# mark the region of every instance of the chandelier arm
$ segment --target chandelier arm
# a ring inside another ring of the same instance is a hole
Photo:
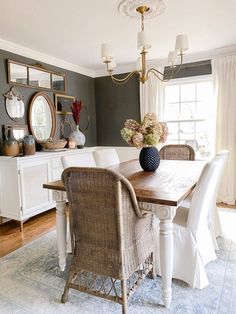
[[[177,67],[173,67],[173,68],[171,72],[170,76],[167,80],[166,78],[166,82],[170,81],[171,79],[176,78],[174,77],[178,74],[182,67],[183,63],[183,55],[182,53],[180,54],[181,62]]]
[[[153,73],[153,75],[155,75],[160,81],[165,82],[167,81],[163,79],[157,74],[159,74],[163,76],[163,73],[162,73],[154,68],[150,68],[147,73],[147,77],[149,78],[149,73]]]
[[[164,77],[164,73],[163,73],[158,70],[154,68],[150,68],[147,72],[147,77],[149,73],[153,73],[159,80],[163,82],[167,82],[174,78],[179,72],[181,70],[183,63],[183,54],[179,55],[181,56],[181,62],[180,64],[177,68],[173,67],[171,71],[171,73],[169,77],[170,78],[164,79],[159,76],[160,74],[163,78]]]
[[[111,71],[109,71],[109,74],[111,78],[114,83],[119,84],[121,85],[126,83],[133,75],[138,74],[140,73],[138,71],[134,71],[130,73],[125,77],[121,79],[117,78],[116,77],[112,75]]]
[[[150,68],[147,72],[147,76],[149,79],[149,73],[153,73],[160,81],[164,82],[168,82],[170,79],[171,78],[167,79],[164,79],[160,77],[160,74],[163,78],[164,77],[164,73],[163,73],[158,70],[154,68]],[[173,74],[173,69],[172,72]]]
[[[164,76],[164,73],[163,73],[158,70],[154,68],[150,68],[147,72],[147,76],[150,72],[154,72],[153,71],[163,76]]]
[[[135,70],[130,73],[125,77],[121,79],[116,78],[112,73],[113,70],[109,69],[109,68],[108,64],[112,61],[108,61],[104,62],[106,64],[106,68],[109,75],[114,83],[119,84],[120,84],[120,85],[125,83],[135,74],[139,74],[139,72]]]

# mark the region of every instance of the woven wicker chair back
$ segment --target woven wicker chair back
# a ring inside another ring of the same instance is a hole
[[[152,215],[143,217],[138,206],[134,191],[129,181],[119,174],[107,169],[95,168],[73,168],[65,169],[62,176],[67,193],[70,206],[72,227],[75,237],[75,251],[77,267],[83,269],[93,272],[121,279],[128,278],[154,249],[155,240],[152,230]]]
[[[193,148],[191,146],[183,144],[179,144],[177,145],[167,145],[162,147],[159,153],[161,159],[168,160],[195,160],[195,152]]]

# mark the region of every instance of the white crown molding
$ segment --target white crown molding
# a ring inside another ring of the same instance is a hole
[[[8,41],[4,40],[0,38],[0,49],[8,51],[25,57],[29,58],[58,67],[68,70],[94,78],[95,76],[95,71],[91,70],[85,68],[80,66],[49,55],[28,48]]]
[[[223,47],[212,50],[206,51],[202,51],[197,53],[187,54],[184,57],[184,63],[197,62],[197,61],[210,60],[218,57],[236,54],[236,45],[231,46]],[[136,63],[132,63],[128,64],[119,66],[115,69],[114,74],[118,74],[130,72],[134,70],[136,66]],[[168,59],[154,59],[152,60],[148,60],[148,63],[149,67],[163,67],[167,65],[168,65],[167,60]],[[104,69],[100,70],[95,71],[95,77],[97,77],[108,76],[104,64]]]

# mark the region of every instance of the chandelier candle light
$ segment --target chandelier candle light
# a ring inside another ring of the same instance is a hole
[[[175,51],[170,51],[168,57],[168,61],[171,70],[168,78],[164,78],[164,74],[157,69],[153,68],[147,69],[147,55],[148,51],[151,47],[147,34],[144,29],[144,17],[152,12],[151,8],[146,5],[136,7],[136,12],[141,19],[141,30],[138,34],[137,46],[140,52],[141,57],[138,58],[136,70],[129,73],[126,77],[122,78],[118,78],[113,75],[113,71],[116,66],[115,59],[110,45],[106,43],[102,45],[101,49],[103,62],[106,64],[107,71],[111,78],[114,83],[119,84],[123,84],[127,82],[133,75],[138,75],[140,82],[144,84],[149,78],[149,73],[153,73],[159,80],[164,81],[168,81],[173,78],[175,78],[181,67],[183,63],[183,56],[185,51],[188,50],[188,40],[186,34],[181,34],[176,37]],[[159,10],[155,15],[163,13],[165,9],[165,5],[163,0],[153,0],[151,1],[143,1],[144,3],[153,2],[158,10],[159,5]],[[123,14],[122,10],[124,6],[128,4],[127,0],[126,0],[121,3],[119,8],[121,13]],[[124,15],[135,16],[134,12],[127,10]],[[177,67],[176,62],[177,57],[180,57],[180,63]],[[140,1],[136,1],[139,5],[140,5]]]

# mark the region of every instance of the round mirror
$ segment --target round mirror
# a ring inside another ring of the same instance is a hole
[[[29,108],[29,123],[32,134],[37,142],[41,142],[54,137],[56,129],[56,116],[54,106],[52,100],[46,93],[40,92],[35,94],[31,101]]]
[[[13,121],[17,121],[24,116],[24,107],[23,96],[19,93],[15,87],[12,87],[9,92],[3,95],[6,97],[6,109],[7,113],[9,116]]]

